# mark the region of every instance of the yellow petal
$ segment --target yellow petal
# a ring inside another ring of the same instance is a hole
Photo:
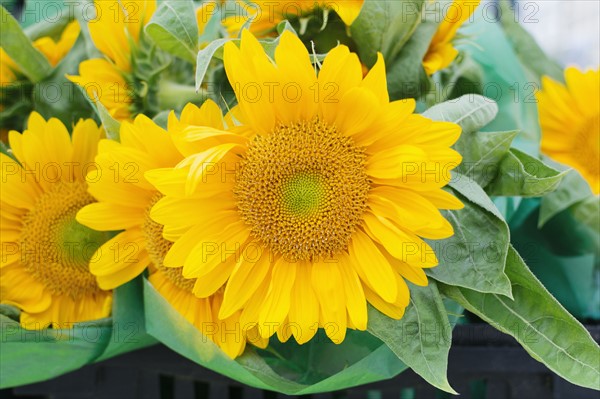
[[[349,249],[349,253],[352,265],[363,281],[364,281],[387,302],[394,302],[398,294],[393,271],[391,266],[388,261],[377,247],[367,235],[358,229],[352,236],[352,240]]]
[[[342,284],[345,292],[347,312],[355,328],[359,330],[366,330],[367,326],[367,307],[366,300],[363,288],[360,282],[360,278],[352,267],[351,262],[347,254],[342,254],[340,257],[340,263],[338,266],[342,280]]]
[[[320,308],[318,300],[312,285],[312,264],[307,262],[297,267],[297,273],[292,293],[292,300],[290,305],[289,316],[290,328],[293,335],[298,344],[304,344],[314,337],[318,329],[319,315]]]
[[[385,248],[388,253],[398,260],[421,267],[433,267],[437,265],[438,261],[434,251],[430,246],[418,237],[403,230],[395,226],[390,222],[369,212],[365,212],[364,218],[369,234]]]
[[[253,241],[246,246],[243,251],[239,260],[233,269],[225,290],[223,303],[219,315],[220,318],[227,318],[236,311],[242,308],[251,296],[255,294],[256,290],[260,287],[271,267],[271,262],[268,251],[260,246],[259,242]]]
[[[273,265],[270,281],[269,289],[265,298],[259,317],[260,336],[267,337],[273,335],[286,318],[290,308],[292,287],[294,286],[298,264],[288,262],[281,258]]]
[[[330,260],[326,260],[313,263],[312,272],[312,285],[315,293],[319,301],[322,315],[325,321],[324,328],[327,335],[333,342],[339,344],[344,340],[346,333],[347,326],[346,319],[346,300],[342,278],[339,269],[339,264]]]
[[[104,202],[99,203],[92,203],[80,209],[76,216],[78,222],[95,230],[102,231],[113,231],[126,229],[143,225],[145,217],[145,209],[142,207],[127,207],[120,205]]]

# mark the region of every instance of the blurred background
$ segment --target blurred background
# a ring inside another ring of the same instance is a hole
[[[518,0],[514,2],[519,10],[518,17],[523,27],[533,35],[543,49],[563,66],[576,65],[581,68],[597,68],[600,63],[600,0]]]

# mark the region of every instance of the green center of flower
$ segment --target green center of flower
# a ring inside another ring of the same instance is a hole
[[[283,211],[293,216],[300,218],[307,218],[316,213],[326,202],[326,188],[321,178],[316,174],[301,172],[282,183],[282,205]]]
[[[97,249],[110,238],[110,233],[94,231],[78,223],[75,219],[76,213],[84,206],[94,202],[93,197],[87,193],[87,185],[82,182],[59,182],[41,196],[35,206],[24,216],[20,242],[23,265],[36,279],[44,284],[55,295],[68,295],[75,299],[99,291],[95,278],[89,271],[89,263],[94,261],[93,257]]]
[[[145,243],[146,249],[154,267],[160,272],[164,274],[169,281],[179,288],[186,291],[192,292],[196,279],[185,279],[182,275],[182,267],[175,268],[165,267],[163,262],[173,243],[167,240],[163,236],[163,226],[151,219],[150,212],[155,203],[159,201],[164,196],[157,192],[153,197],[146,209],[144,221],[142,229],[145,239]]]
[[[234,192],[242,219],[249,225],[254,236],[273,252],[283,255],[290,261],[328,258],[347,248],[351,236],[362,219],[366,206],[370,183],[365,170],[366,156],[363,149],[356,146],[353,139],[342,134],[334,127],[315,119],[311,121],[279,126],[270,134],[257,136],[249,146],[236,177]]]

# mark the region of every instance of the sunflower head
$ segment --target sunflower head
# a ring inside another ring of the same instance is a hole
[[[36,40],[33,44],[38,50],[44,54],[52,66],[56,66],[66,55],[73,46],[79,35],[80,31],[80,27],[77,21],[73,21],[66,25],[66,26],[62,32],[59,39],[56,41],[49,37],[43,37]]]
[[[95,201],[88,193],[84,174],[89,171],[98,171],[93,159],[102,131],[92,120],[81,120],[74,126],[71,138],[65,126],[56,119],[45,120],[38,114],[32,113],[28,122],[28,129],[21,133],[10,131],[9,140],[15,160],[1,153],[2,169],[1,229],[3,257],[0,272],[0,301],[21,308],[21,322],[25,328],[66,327],[75,322],[106,317],[110,311],[111,292],[100,289],[89,270],[95,250],[110,237],[109,233],[95,231],[77,222],[74,215],[83,207]]]
[[[600,172],[598,168],[600,161],[600,92],[596,89],[600,87],[599,70],[589,70],[584,72],[573,67],[565,69],[565,85],[548,77],[543,77],[541,90],[536,93],[540,123],[542,131],[541,148],[543,152],[557,161],[572,167],[579,171],[588,182],[595,195],[600,194]]]
[[[79,76],[66,76],[73,82],[83,87],[91,100],[103,104],[112,117],[120,121],[127,120],[148,108],[148,92],[153,90],[155,74],[163,67],[164,61],[159,53],[154,52],[154,60],[156,68],[150,68],[151,74],[146,73],[148,69],[139,67],[148,56],[147,49],[150,45],[144,35],[143,27],[148,23],[156,9],[156,0],[122,1],[102,1],[95,1],[96,18],[88,22],[90,35],[96,47],[103,54],[104,58],[84,60],[79,64]],[[154,109],[146,111],[154,112]]]
[[[183,277],[197,278],[195,294],[204,298],[225,287],[219,317],[226,318],[238,313],[242,329],[256,328],[264,339],[276,334],[283,342],[293,335],[300,344],[308,341],[321,326],[334,342],[342,342],[347,328],[367,329],[367,302],[393,318],[401,318],[410,298],[406,280],[419,285],[428,284],[423,269],[438,265],[434,251],[422,238],[439,239],[451,236],[453,231],[438,209],[460,209],[461,203],[441,188],[450,180],[449,171],[461,161],[460,155],[450,148],[461,134],[457,124],[432,121],[414,113],[414,100],[389,101],[383,56],[364,78],[359,58],[342,45],[328,53],[319,72],[302,42],[292,33],[284,32],[272,60],[252,34],[244,30],[239,48],[231,42],[224,47],[224,65],[239,104],[233,110],[235,123],[208,126],[178,125],[174,133],[185,157],[176,167],[150,171],[150,180],[164,196],[152,209],[150,216],[168,230],[180,232],[164,260],[165,267],[183,267]]]
[[[268,36],[276,33],[276,27],[282,20],[305,20],[300,25],[300,33],[304,33],[309,22],[313,18],[320,21],[318,25],[322,28],[324,22],[323,13],[335,12],[346,26],[350,26],[358,16],[365,0],[320,1],[310,0],[282,1],[276,2],[259,0],[251,3],[239,1],[235,4],[238,15],[228,17],[222,22],[232,36],[238,36],[243,28],[250,21],[249,29],[257,36]]]
[[[43,54],[48,60],[51,65],[55,66],[63,59],[73,46],[78,37],[80,32],[80,28],[77,21],[73,21],[68,23],[60,35],[59,39],[55,41],[52,37],[46,36],[42,37],[34,41],[33,46]],[[0,46],[0,87],[5,86],[17,80],[22,74],[18,66],[4,50]]]
[[[449,66],[458,55],[458,51],[453,45],[453,41],[459,28],[471,17],[481,0],[454,0],[450,3],[442,3],[447,5],[444,10],[444,17],[435,34],[431,42],[423,61],[423,66],[427,75],[432,75],[436,72]]]

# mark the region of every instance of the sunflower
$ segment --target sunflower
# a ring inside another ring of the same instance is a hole
[[[231,36],[237,36],[250,19],[252,22],[249,28],[251,32],[258,36],[265,36],[273,33],[280,22],[289,18],[306,16],[312,14],[321,9],[335,11],[346,25],[350,26],[358,16],[365,0],[350,0],[332,1],[310,0],[280,1],[256,0],[249,4],[244,1],[237,1],[236,6],[247,15],[243,17],[239,15],[228,17],[224,19],[223,24],[227,29]]]
[[[537,92],[539,118],[542,131],[541,146],[542,152],[559,162],[563,163],[578,170],[589,184],[595,195],[600,194],[600,89],[599,69],[583,72],[573,67],[565,69],[565,76],[566,86],[546,76],[542,78],[542,90]]]
[[[427,75],[432,75],[436,72],[449,66],[458,55],[458,51],[453,45],[453,41],[459,28],[468,20],[481,1],[479,0],[455,0],[448,5],[443,19],[431,42],[423,61],[423,66]]]
[[[145,172],[152,169],[172,167],[178,164],[183,158],[169,134],[144,115],[138,115],[132,123],[122,122],[120,135],[121,141],[101,140],[95,161],[100,170],[107,172],[100,175],[92,172],[88,179],[89,193],[99,201],[81,209],[77,215],[77,222],[99,231],[122,231],[98,249],[94,257],[95,261],[90,268],[101,288],[108,290],[124,284],[139,275],[148,267],[150,272],[149,281],[186,319],[216,343],[232,358],[242,354],[246,343],[246,339],[234,339],[224,340],[221,332],[232,331],[239,318],[236,314],[221,321],[217,317],[222,297],[222,291],[210,297],[199,299],[193,293],[197,284],[196,279],[187,279],[182,276],[180,268],[165,268],[162,261],[173,243],[163,238],[163,232],[168,239],[180,236],[179,232],[163,231],[163,226],[149,218],[150,209],[163,196],[144,177]],[[200,109],[190,104],[182,111],[181,122],[171,115],[169,125],[172,130],[184,123],[206,124],[215,128],[223,128],[218,107],[209,101]],[[219,120],[206,118],[209,110],[219,112]]]
[[[70,50],[73,46],[80,33],[80,28],[77,21],[71,21],[64,29],[58,41],[54,41],[51,37],[43,37],[34,41],[33,46],[41,52],[48,60],[52,66],[56,66]],[[5,86],[17,80],[18,76],[22,74],[19,68],[8,54],[0,47],[0,87]]]
[[[106,58],[85,60],[79,64],[79,76],[67,76],[71,80],[84,88],[90,98],[103,104],[114,119],[121,120],[128,120],[131,116],[130,109],[135,97],[131,83],[132,61],[132,55],[135,51],[144,27],[148,22],[156,9],[156,0],[128,1],[95,1],[97,17],[88,23],[90,35],[95,45]]]
[[[1,232],[2,258],[0,272],[0,303],[17,306],[21,311],[21,325],[29,329],[68,327],[75,322],[93,320],[106,317],[110,314],[112,293],[99,287],[89,269],[94,251],[110,237],[107,233],[94,231],[78,223],[75,219],[76,213],[84,206],[95,201],[88,193],[83,172],[95,170],[93,160],[102,131],[92,119],[80,120],[74,127],[71,139],[65,126],[58,120],[53,118],[46,121],[37,113],[32,113],[28,120],[28,129],[22,134],[12,130],[9,135],[9,142],[16,160],[0,153],[2,182],[1,189]]]
[[[240,325],[244,330],[258,325],[261,337],[276,335],[283,342],[293,335],[299,344],[310,340],[320,325],[335,343],[343,342],[347,328],[367,329],[367,301],[391,318],[400,319],[409,301],[408,281],[421,286],[428,284],[423,268],[436,266],[438,262],[433,249],[422,240],[451,237],[453,230],[438,209],[459,209],[462,203],[441,188],[449,182],[449,170],[458,165],[462,157],[449,147],[460,137],[460,127],[454,123],[436,122],[414,113],[415,100],[389,101],[383,56],[363,80],[360,59],[345,46],[335,47],[326,57],[318,76],[304,44],[290,32],[283,33],[272,62],[252,33],[243,30],[240,48],[229,42],[223,51],[226,73],[239,101],[233,112],[235,127],[189,126],[176,134],[186,158],[175,167],[147,172],[148,179],[165,195],[151,209],[151,217],[170,231],[180,233],[164,260],[165,267],[182,267],[185,278],[198,278],[197,297],[209,297],[227,282],[219,315],[222,319],[241,311]]]

